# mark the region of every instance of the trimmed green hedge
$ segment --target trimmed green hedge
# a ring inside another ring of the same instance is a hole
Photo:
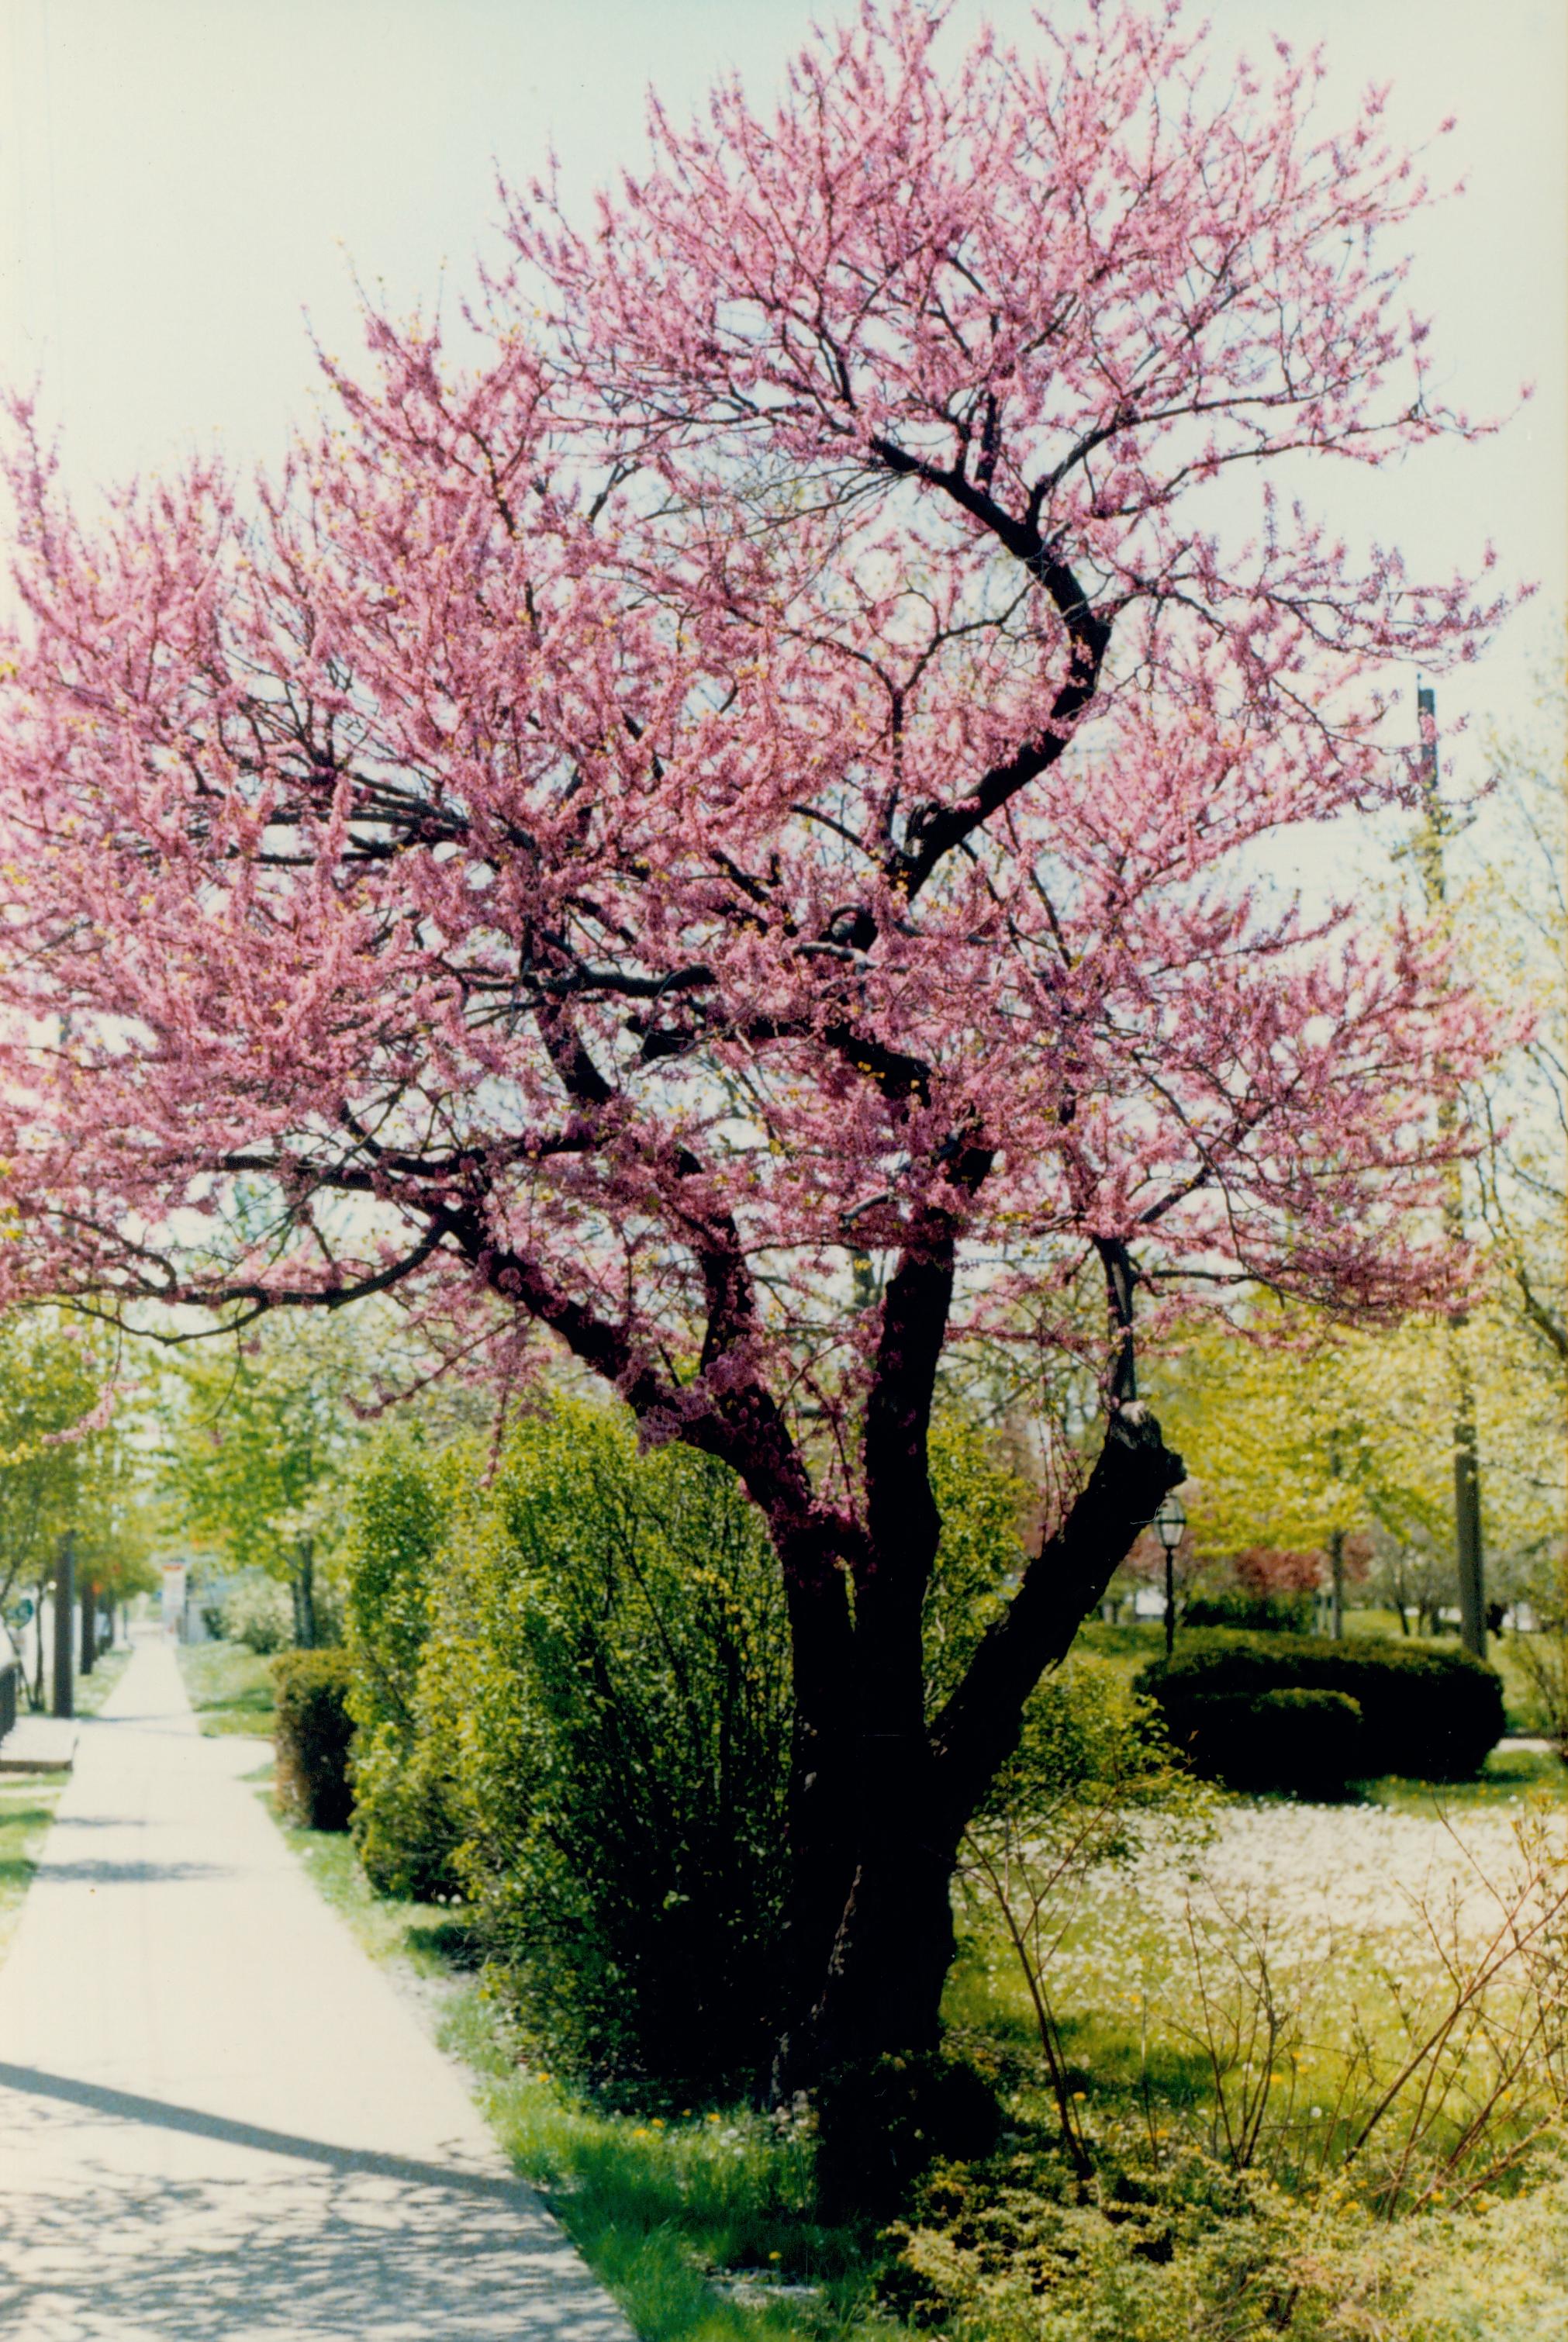
[[[1325,1799],[1343,1797],[1350,1782],[1365,1775],[1362,1711],[1357,1701],[1343,1692],[1293,1686],[1254,1695],[1221,1695],[1193,1702],[1188,1756],[1197,1770],[1237,1790],[1285,1790],[1299,1796]]]
[[[1285,1690],[1340,1693],[1358,1706],[1362,1723],[1361,1771],[1364,1777],[1391,1774],[1437,1781],[1473,1778],[1504,1729],[1503,1686],[1495,1669],[1456,1648],[1358,1638],[1342,1642],[1303,1636],[1212,1633],[1198,1646],[1144,1668],[1135,1686],[1157,1702],[1174,1743],[1205,1771],[1204,1742],[1234,1746],[1234,1734],[1211,1712],[1213,1702],[1252,1702]]]
[[[1282,1596],[1256,1595],[1235,1590],[1191,1598],[1182,1614],[1183,1626],[1189,1630],[1201,1629],[1280,1633],[1309,1633],[1313,1623],[1313,1598],[1308,1593]]]
[[[351,1668],[346,1652],[340,1648],[288,1651],[272,1661],[275,1695],[275,1783],[278,1803],[286,1818],[306,1828],[333,1831],[347,1829],[353,1803],[349,1777],[349,1756],[354,1726],[347,1705]]]

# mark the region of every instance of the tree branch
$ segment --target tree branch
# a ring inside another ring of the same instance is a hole
[[[1029,1566],[1005,1612],[984,1636],[965,1674],[932,1726],[932,1738],[940,1789],[947,1810],[960,1828],[975,1809],[995,1772],[1017,1745],[1024,1703],[1044,1673],[1064,1659],[1084,1618],[1101,1598],[1113,1573],[1155,1512],[1164,1495],[1185,1476],[1182,1458],[1164,1446],[1157,1420],[1137,1403],[1114,1409],[1088,1483]]]

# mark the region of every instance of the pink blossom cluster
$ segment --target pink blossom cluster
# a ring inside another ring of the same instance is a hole
[[[843,1426],[901,1341],[855,1280],[865,1261],[937,1277],[941,1341],[1015,1323],[1020,1299],[1096,1249],[1156,1303],[1253,1278],[1354,1313],[1391,1313],[1441,1294],[1454,1267],[1441,1222],[1442,1103],[1485,1060],[1494,1035],[1431,932],[1344,904],[1310,913],[1266,875],[1282,834],[1413,800],[1409,764],[1387,745],[1391,677],[1470,656],[1505,606],[1465,578],[1414,580],[1393,547],[1353,553],[1294,500],[1314,461],[1377,465],[1472,424],[1443,410],[1403,298],[1399,232],[1427,190],[1379,135],[1375,98],[1337,135],[1315,126],[1313,62],[1217,78],[1177,12],[1103,4],[1017,53],[988,35],[949,61],[941,12],[900,1],[813,41],[772,114],[724,83],[694,129],[654,114],[652,162],[575,228],[545,189],[507,198],[513,257],[474,312],[482,354],[459,366],[434,325],[369,315],[364,374],[327,367],[334,411],[275,477],[245,488],[211,463],[123,492],[102,521],[74,515],[21,405],[10,459],[24,620],[5,645],[0,716],[0,1147],[15,1239],[0,1246],[0,1300],[45,1293],[255,1307],[392,1290],[545,1326],[669,1437],[724,1421],[758,1454],[804,1410]]]

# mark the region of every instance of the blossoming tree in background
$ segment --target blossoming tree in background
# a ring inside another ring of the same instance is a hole
[[[1313,66],[1205,75],[1203,37],[1110,5],[1015,53],[988,37],[947,59],[936,15],[899,4],[810,47],[772,115],[726,84],[689,134],[654,114],[652,164],[578,231],[542,192],[511,205],[512,270],[487,285],[479,355],[458,368],[432,328],[369,315],[369,375],[329,370],[336,415],[249,499],[209,464],[74,519],[26,430],[14,464],[26,622],[10,646],[4,721],[5,1154],[20,1235],[0,1258],[5,1292],[57,1291],[144,1317],[148,1303],[336,1308],[374,1292],[545,1335],[624,1397],[652,1440],[684,1439],[733,1465],[767,1519],[789,1596],[796,1697],[787,2072],[934,2037],[955,1847],[1044,1668],[1059,1659],[1181,1465],[1136,1397],[1133,1320],[1251,1279],[1373,1319],[1433,1296],[1447,1277],[1433,1102],[1484,1061],[1488,1018],[1413,926],[1381,934],[1270,886],[1270,842],[1302,826],[1408,799],[1412,777],[1382,731],[1391,668],[1468,656],[1498,611],[1462,579],[1418,583],[1387,548],[1355,555],[1292,503],[1319,465],[1373,465],[1470,425],[1443,409],[1402,298],[1397,233],[1424,192],[1367,111],[1333,135],[1312,124]],[[1104,1446],[957,1686],[927,1722],[918,1626],[940,1524],[927,1466],[927,1423],[943,1358],[971,1337],[1051,1339],[1053,1282],[1087,1256],[1104,1276]]]

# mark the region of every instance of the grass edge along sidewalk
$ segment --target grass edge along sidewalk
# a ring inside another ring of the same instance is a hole
[[[65,1776],[59,1773],[17,1774],[0,1777],[0,1963],[8,1951]]]
[[[236,1642],[216,1641],[177,1646],[176,1656],[186,1692],[202,1735],[270,1737],[274,1725],[275,1701],[270,1659]]]
[[[850,2232],[816,2226],[808,2217],[809,2155],[767,2117],[736,2107],[641,2118],[604,2114],[568,2097],[546,2073],[527,2066],[505,2013],[461,1967],[464,1930],[437,1907],[391,1902],[372,1896],[347,1837],[279,1826],[318,1888],[367,1951],[418,1999],[443,2050],[464,2067],[484,2116],[518,2171],[535,2188],[645,2342],[780,2342],[905,2331],[874,2310],[871,2274],[859,2241]]]

